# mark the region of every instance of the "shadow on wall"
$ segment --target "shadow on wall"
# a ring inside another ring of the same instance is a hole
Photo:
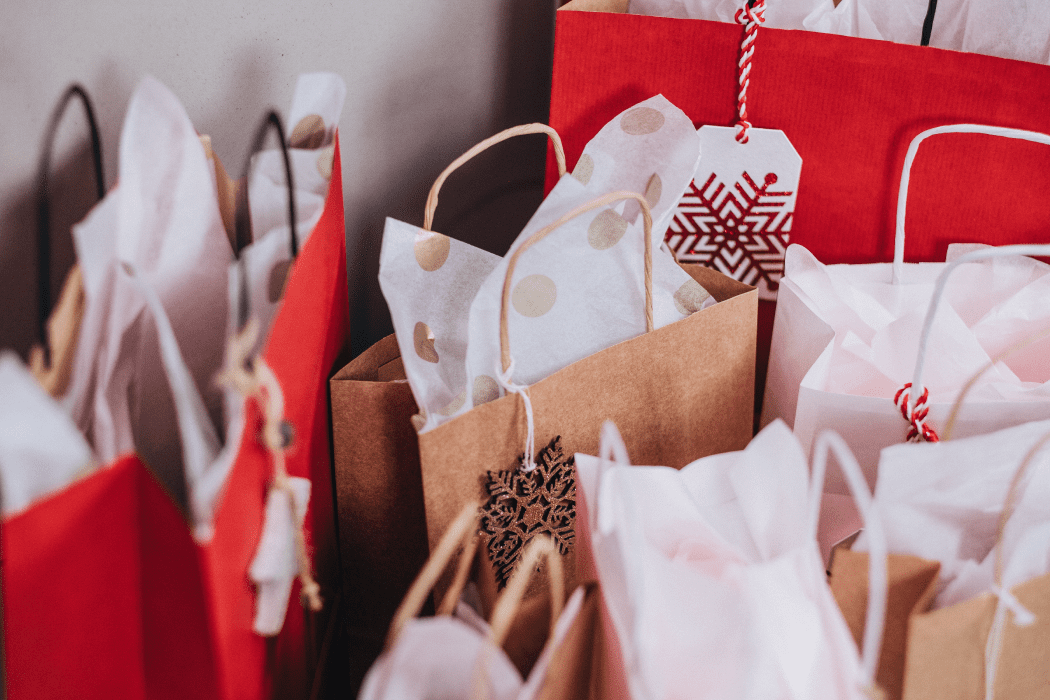
[[[3,301],[3,312],[0,316],[0,347],[13,349],[26,360],[30,346],[40,341],[38,329],[38,293],[39,266],[37,248],[37,212],[36,181],[28,173],[24,183],[8,198],[0,204],[0,297]],[[50,196],[51,230],[47,233],[51,243],[51,299],[57,300],[66,275],[75,262],[75,253],[70,230],[73,225],[83,219],[95,202],[95,186],[90,143],[85,118],[69,114],[60,127],[61,134],[82,133],[73,148],[56,149],[56,154],[65,152],[52,163]],[[73,105],[69,112],[79,112],[79,105]]]
[[[352,353],[356,355],[393,331],[388,309],[378,283],[379,259],[384,221],[387,216],[422,226],[425,199],[435,178],[447,164],[485,137],[517,124],[548,121],[555,1],[511,0],[505,2],[501,25],[503,32],[497,69],[499,88],[494,116],[488,132],[473,140],[452,143],[439,139],[428,141],[429,149],[413,160],[427,167],[412,168],[364,207],[346,212]],[[505,253],[542,201],[547,147],[545,137],[533,135],[503,142],[464,165],[444,183],[433,229],[498,255]],[[391,103],[403,103],[406,95],[393,84],[387,94]]]

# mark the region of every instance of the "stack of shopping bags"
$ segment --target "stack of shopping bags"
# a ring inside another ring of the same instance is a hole
[[[558,14],[550,125],[526,124],[492,135],[455,160],[434,181],[418,224],[386,219],[378,273],[395,332],[347,363],[348,303],[338,130],[346,87],[327,72],[301,76],[285,123],[272,112],[258,126],[241,179],[233,179],[168,88],[149,77],[134,92],[124,120],[117,185],[106,193],[98,161],[99,203],[72,231],[78,258],[57,301],[42,294],[41,342],[28,361],[0,354],[0,494],[6,686],[12,697],[307,698],[350,685],[363,699],[774,698],[1025,698],[1045,696],[1050,685],[1050,279],[1045,192],[1050,171],[1050,67],[1035,31],[1050,15],[1016,5],[1026,30],[1005,37],[982,18],[987,3],[812,1],[574,0]],[[505,254],[496,256],[433,229],[435,211],[465,162],[513,137],[548,140],[547,195]],[[47,263],[50,142],[66,104],[88,96],[75,87],[61,100],[44,143],[39,250]]]
[[[548,196],[504,258],[477,250],[430,230],[438,190],[454,167],[501,138],[485,142],[451,165],[434,186],[422,228],[388,220],[379,275],[397,331],[339,372],[332,382],[337,477],[344,530],[359,522],[415,553],[411,564],[370,545],[353,551],[362,584],[385,606],[377,659],[365,679],[363,697],[531,697],[537,682],[547,697],[602,698],[1033,697],[1046,690],[1050,510],[1039,502],[1048,471],[1045,275],[1045,202],[1007,207],[1048,178],[1047,119],[1034,96],[1050,89],[1048,69],[985,56],[890,44],[850,18],[879,14],[863,4],[630,2],[575,1],[559,12],[549,128]],[[733,300],[715,291],[733,278],[758,288],[760,324],[677,338],[674,356],[642,343],[658,333],[715,318]],[[661,328],[659,262],[671,254],[716,302]],[[932,41],[907,41],[1019,58],[1023,39],[991,48],[974,32],[952,44],[959,9],[941,9]],[[657,135],[682,121],[696,130],[701,152],[691,178],[670,174],[675,159]],[[741,396],[743,367],[706,342],[739,331],[747,335],[759,382],[754,404]],[[757,435],[732,447],[705,444],[719,420],[747,421],[734,407],[753,409]],[[534,652],[517,664],[500,616],[530,574],[517,640]],[[597,251],[622,248],[625,256],[613,275],[638,291],[621,299]],[[558,571],[529,557],[536,546],[564,553],[561,592],[549,584]],[[420,589],[433,590],[435,617],[405,623],[420,607]],[[985,89],[1006,74],[1032,89],[1023,95]],[[571,661],[572,683],[543,661],[560,654]],[[633,304],[653,304],[649,326],[629,314]],[[582,595],[588,608],[566,607],[558,624],[550,611]],[[632,234],[653,261],[630,262]],[[677,371],[692,378],[677,391],[661,377]],[[368,440],[360,426],[391,426],[380,440]],[[608,248],[599,245],[613,221],[624,230]],[[804,28],[850,35],[831,39],[799,30]],[[352,622],[364,629],[377,621],[363,613]],[[667,425],[695,426],[670,435]]]
[[[279,149],[260,151],[266,131],[260,130],[244,180],[231,180],[172,92],[151,77],[142,81],[130,100],[121,137],[118,183],[73,230],[78,261],[29,369],[10,353],[2,357],[3,586],[6,680],[10,696],[264,698],[276,693],[303,695],[311,688],[320,646],[339,599],[324,382],[347,336],[344,230],[336,127],[346,91],[340,77],[309,73],[298,80],[287,133],[275,114],[262,123],[267,131],[277,125]],[[64,101],[80,96],[91,113],[87,95],[77,87]],[[42,202],[62,194],[43,189]]]

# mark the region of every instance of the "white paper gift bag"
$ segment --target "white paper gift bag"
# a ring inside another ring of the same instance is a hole
[[[921,141],[935,134],[965,132],[1005,136],[1050,144],[1050,137],[1029,132],[972,125],[956,125],[924,131],[912,143],[907,154],[898,203],[895,260],[890,264],[824,266],[799,246],[789,248],[775,322],[761,424],[780,418],[790,424],[807,452],[818,431],[836,429],[849,443],[872,485],[881,448],[913,438],[933,440],[945,427],[952,404],[970,377],[977,377],[953,428],[957,436],[980,434],[1050,416],[1050,367],[1042,359],[1050,345],[1039,333],[1050,326],[1050,307],[1044,302],[1050,289],[1050,266],[1022,255],[1047,255],[1049,246],[1011,246],[970,250],[954,247],[949,252],[950,263],[904,264],[904,218],[910,168]],[[833,494],[845,494],[841,479],[831,478],[827,490]],[[1038,339],[1020,352],[1008,352],[1034,337]],[[848,534],[846,524],[837,534]]]
[[[606,676],[603,696],[627,695],[637,699],[677,698],[863,698],[871,691],[880,647],[885,598],[885,567],[872,566],[868,631],[861,658],[827,586],[815,538],[827,454],[833,449],[873,533],[881,532],[862,475],[841,439],[832,434],[822,435],[811,479],[804,455],[787,427],[778,421],[760,432],[745,450],[700,459],[679,471],[662,467],[631,467],[612,424],[603,429],[601,458],[576,454],[580,499],[577,537],[601,583],[607,616],[601,671]],[[617,688],[617,675],[627,688]]]

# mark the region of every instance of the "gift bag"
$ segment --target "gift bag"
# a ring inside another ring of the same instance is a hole
[[[601,583],[604,627],[599,676],[603,679],[600,697],[667,698],[818,698],[870,697],[880,645],[884,597],[871,595],[868,631],[858,655],[826,582],[815,539],[827,453],[833,450],[864,510],[872,534],[881,531],[861,473],[841,439],[832,434],[821,435],[811,479],[805,457],[789,430],[779,421],[760,432],[743,451],[706,457],[676,471],[665,467],[632,467],[612,423],[603,427],[600,457],[576,454],[582,505],[577,521],[580,555]],[[885,568],[873,566],[871,590],[884,592]]]
[[[410,589],[391,624],[384,653],[375,661],[364,682],[360,697],[377,700],[389,698],[457,697],[539,699],[584,697],[572,694],[580,680],[590,678],[590,639],[584,634],[592,625],[596,589],[582,586],[565,602],[559,555],[549,539],[537,537],[524,554],[523,564],[500,597],[490,605],[490,622],[481,614],[485,607],[472,582],[469,596],[464,588],[473,567],[494,583],[484,555],[477,552],[477,504],[472,504],[462,511],[445,534]],[[546,578],[551,587],[542,615],[528,615],[521,599],[539,564],[545,560],[552,571]],[[458,561],[453,584],[444,597],[435,617],[417,617],[431,588],[460,546],[463,550]],[[478,611],[466,601],[483,604]]]
[[[886,637],[880,663],[879,682],[891,698],[1030,698],[1044,693],[1050,680],[1046,615],[1050,615],[1050,521],[1045,506],[1050,487],[1050,473],[1046,468],[1049,422],[1042,421],[970,438],[930,444],[894,446],[883,450],[875,502],[883,516],[890,555]],[[867,596],[868,545],[863,533],[852,550],[837,552],[832,564],[831,588],[853,633],[858,638],[866,626],[857,610],[863,610]]]
[[[554,532],[562,552],[571,555],[572,492],[571,453],[588,442],[603,419],[616,415],[632,444],[677,466],[698,454],[721,451],[747,441],[750,402],[732,399],[752,387],[753,299],[748,288],[709,270],[689,268],[685,277],[667,253],[650,243],[653,218],[666,223],[680,187],[687,185],[696,157],[696,135],[677,109],[658,96],[614,119],[598,138],[589,167],[560,180],[504,260],[495,262],[471,303],[466,341],[466,387],[450,381],[432,384],[447,393],[450,403],[418,420],[421,466],[429,539],[445,528],[461,503],[487,495],[487,548],[504,582],[533,531]],[[407,350],[405,335],[398,335],[407,372],[411,358],[423,382],[429,374],[423,364],[433,348],[432,363],[458,348],[435,330],[432,338],[424,331]],[[412,328],[412,305],[428,298],[419,294],[390,302],[396,328]],[[692,149],[690,161],[675,156],[652,172],[643,143],[670,154]],[[615,184],[630,178],[649,194],[603,193],[604,183]],[[384,240],[384,258],[393,267],[401,258],[402,240]],[[690,370],[683,373],[672,356],[690,347]],[[533,358],[514,349],[519,343],[531,352],[546,339],[546,347]],[[645,164],[632,171],[631,158]],[[658,213],[651,217],[649,199]]]
[[[49,174],[52,148],[59,121],[72,98],[81,99],[91,133],[98,199],[104,196],[100,139],[90,100],[80,85],[68,88],[53,113],[47,130],[38,177],[39,344],[31,353],[32,374],[11,352],[0,355],[0,426],[0,492],[2,496],[2,576],[5,682],[7,698],[76,696],[85,698],[144,697],[145,681],[142,665],[133,662],[142,647],[138,527],[139,484],[149,477],[136,457],[127,455],[101,470],[90,446],[52,397],[64,394],[68,388],[83,309],[83,294],[77,269],[70,274],[54,312],[51,298],[49,209],[52,192]],[[68,634],[72,620],[81,621],[92,634]]]
[[[890,260],[893,248],[893,222],[887,214],[898,189],[893,174],[900,171],[909,140],[926,128],[950,122],[984,122],[1050,133],[1050,116],[1042,106],[1050,97],[1050,67],[952,51],[761,26],[754,37],[747,61],[742,63],[742,45],[751,30],[738,24],[626,14],[626,0],[574,0],[557,11],[551,90],[550,124],[563,136],[568,164],[573,168],[585,145],[609,119],[637,101],[659,93],[683,109],[695,125],[728,127],[739,121],[740,97],[746,82],[746,119],[757,129],[781,130],[804,163],[793,198],[758,198],[763,179],[744,168],[706,182],[715,173],[702,156],[696,182],[679,206],[668,234],[681,260],[708,265],[734,278],[776,292],[788,244],[799,242],[825,263],[863,263]],[[1050,186],[1050,152],[1022,142],[995,141],[974,134],[959,134],[934,142],[913,176],[909,218],[913,223],[908,252],[910,261],[943,261],[948,243],[973,242],[996,244],[1042,242],[1050,205],[1040,193]],[[773,302],[759,303],[759,399],[773,323]],[[790,4],[769,2],[766,25],[779,26]],[[547,189],[556,182],[552,164],[548,163]],[[739,215],[758,203],[766,205],[747,217]],[[729,12],[744,20],[738,1]],[[759,230],[776,220],[784,223],[774,230]]]
[[[905,235],[904,220],[911,164],[923,140],[933,135],[961,131],[992,134],[1050,144],[1050,136],[969,124],[932,129],[916,138],[906,159],[897,216],[896,252],[893,263],[824,266],[801,246],[791,246],[781,287],[762,417],[763,424],[781,417],[791,425],[806,450],[821,429],[835,429],[849,441],[870,482],[874,484],[879,450],[906,439],[935,440],[945,428],[952,404],[972,376],[978,375],[953,429],[958,436],[974,435],[1050,416],[1050,403],[1046,399],[1045,336],[1012,356],[1001,355],[1019,342],[1024,343],[1050,325],[1043,300],[1050,280],[1048,265],[1019,255],[1046,254],[1047,246],[1012,246],[973,250],[950,250],[948,264],[904,264]],[[831,480],[828,492],[843,495],[842,482]]]
[[[378,342],[338,371],[330,382],[336,484],[338,500],[344,588],[347,598],[347,622],[358,646],[370,650],[360,656],[371,660],[377,656],[390,620],[429,554],[416,433],[412,418],[421,413],[409,387],[397,337],[391,335]],[[413,241],[411,248],[412,263],[426,273],[441,268],[451,251],[469,256],[465,263],[448,265],[443,272],[453,271],[452,285],[424,296],[435,305],[447,305],[458,299],[464,315],[477,288],[464,289],[455,273],[479,275],[479,266],[498,259],[494,256],[430,230],[440,185],[457,166],[489,146],[517,135],[546,134],[561,149],[557,134],[544,125],[527,125],[510,129],[483,142],[449,166],[439,178],[428,201],[423,230],[389,219],[388,226],[404,227]],[[465,362],[465,342],[458,347],[444,344],[448,334],[434,323],[442,338],[437,350],[447,357],[458,350],[460,363]],[[432,328],[412,340],[425,346]],[[368,669],[354,669],[357,679]]]
[[[299,119],[287,135],[271,116],[263,125],[276,126],[281,137],[299,144],[281,152],[264,152],[257,158],[254,172],[263,175],[256,194],[248,183],[254,241],[230,275],[230,329],[238,329],[227,352],[226,373],[235,373],[249,361],[260,381],[252,394],[241,385],[239,434],[227,436],[227,449],[233,448],[232,463],[223,482],[208,485],[217,496],[210,538],[197,537],[201,576],[211,612],[211,634],[222,697],[253,698],[276,694],[306,695],[311,685],[322,642],[335,622],[339,586],[326,383],[348,336],[344,228],[337,123],[346,87],[333,74],[313,74],[300,79],[291,114]],[[243,301],[243,289],[265,289],[265,301]],[[286,178],[293,172],[296,180],[276,189],[266,179]],[[240,329],[243,318],[255,321]],[[245,285],[253,278],[267,283]],[[271,317],[268,331],[262,322]]]

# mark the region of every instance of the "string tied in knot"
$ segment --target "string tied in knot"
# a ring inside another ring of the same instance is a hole
[[[498,382],[507,392],[519,394],[522,399],[526,414],[527,432],[522,471],[527,473],[533,471],[536,467],[534,459],[534,449],[535,435],[533,411],[528,391],[528,386],[514,383],[512,379],[515,363],[512,357],[507,368],[504,372],[498,359],[496,363],[496,374]]]
[[[993,585],[991,591],[1001,602],[1006,609],[1013,613],[1014,619],[1014,624],[1021,627],[1027,627],[1033,624],[1037,621],[1037,616],[1026,607],[1015,597],[1011,591],[997,585]]]
[[[734,21],[744,26],[744,37],[741,44],[741,51],[738,66],[738,81],[739,85],[738,102],[738,118],[736,123],[737,131],[735,138],[739,143],[744,144],[748,142],[749,138],[747,134],[752,125],[747,116],[747,93],[753,56],[755,51],[755,41],[759,27],[764,21],[764,13],[766,9],[766,0],[751,0],[736,12]]]
[[[939,442],[939,437],[934,429],[925,422],[929,412],[928,404],[929,394],[928,388],[924,387],[921,395],[909,412],[911,381],[896,392],[894,399],[894,405],[901,411],[902,417],[909,423],[910,428],[905,440],[909,442]]]
[[[284,399],[279,380],[261,356],[251,356],[259,335],[259,327],[256,319],[250,319],[241,331],[231,338],[228,344],[224,367],[218,378],[219,384],[233,389],[246,399],[256,402],[262,415],[261,441],[270,456],[273,466],[273,480],[269,491],[286,496],[292,523],[297,573],[300,583],[302,604],[316,613],[323,605],[320,588],[312,574],[312,565],[303,530],[305,519],[305,503],[301,509],[297,489],[287,470],[285,453],[294,442],[294,430],[292,424],[284,418]],[[280,625],[274,630],[272,622],[266,624],[268,634],[276,634]],[[260,542],[261,550],[267,537],[265,524],[263,538]]]
[[[1036,615],[1027,608],[1008,590],[995,583],[990,590],[998,599],[995,615],[985,648],[985,700],[993,700],[995,693],[995,681],[1002,649],[1007,610],[1013,613],[1014,624],[1021,627],[1026,627],[1035,623],[1037,619]]]

